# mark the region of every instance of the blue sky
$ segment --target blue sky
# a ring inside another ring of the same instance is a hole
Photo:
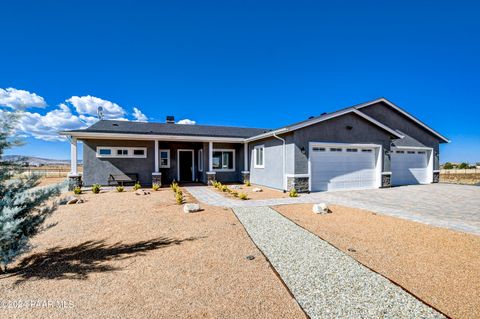
[[[383,96],[404,108],[452,140],[451,144],[442,146],[441,161],[480,161],[479,95],[480,53],[480,2],[469,1],[242,1],[9,1],[3,3],[0,24],[2,35],[0,54],[0,89],[12,88],[37,94],[45,102],[38,107],[27,107],[29,117],[23,125],[28,145],[8,152],[54,158],[69,158],[69,145],[65,142],[43,140],[52,138],[52,121],[60,117],[69,117],[62,125],[68,127],[92,122],[91,108],[98,102],[120,107],[124,118],[133,119],[134,106],[152,121],[163,121],[166,115],[175,115],[176,119],[190,119],[199,123],[273,128],[315,115]],[[41,130],[49,131],[43,137]]]

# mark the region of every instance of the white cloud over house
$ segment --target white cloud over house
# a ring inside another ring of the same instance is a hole
[[[196,121],[188,119],[183,119],[181,120],[180,120],[176,123],[178,124],[193,125],[197,124],[196,123]]]
[[[25,90],[20,90],[13,88],[8,88],[4,89],[0,88],[0,106],[4,106],[16,110],[23,110],[32,107],[45,108],[47,105],[43,97]]]
[[[85,96],[73,96],[53,109],[49,110],[44,114],[27,110],[33,107],[38,107],[45,108],[47,104],[42,96],[27,91],[10,88],[4,89],[0,88],[0,113],[7,112],[20,111],[20,115],[17,131],[18,135],[22,137],[31,137],[42,140],[49,141],[60,141],[65,140],[65,137],[57,135],[59,131],[85,128],[93,124],[98,121],[97,111],[99,106],[103,108],[104,119],[130,120],[126,117],[127,113],[124,108],[113,102],[89,95]],[[139,109],[134,107],[131,116],[136,121],[148,121],[148,117]]]

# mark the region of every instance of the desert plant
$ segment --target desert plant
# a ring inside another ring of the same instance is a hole
[[[79,195],[82,194],[82,190],[81,187],[77,186],[75,187],[74,187],[73,191],[75,195]]]
[[[233,197],[238,197],[239,195],[240,194],[236,191],[231,191],[231,195],[235,196]]]
[[[443,169],[453,169],[454,167],[454,165],[452,163],[448,162],[447,162],[443,165]]]
[[[247,200],[248,198],[247,194],[245,193],[239,193],[238,197],[242,200]]]
[[[16,259],[21,254],[27,252],[30,248],[30,239],[43,230],[51,226],[44,226],[45,219],[54,212],[56,208],[56,204],[46,204],[52,203],[51,199],[59,195],[64,187],[66,189],[66,183],[43,187],[38,187],[41,176],[36,174],[21,174],[19,165],[1,160],[5,150],[21,144],[14,134],[14,130],[15,126],[18,122],[19,115],[15,113],[0,111],[0,272],[7,270],[8,265]]]
[[[298,197],[298,193],[296,189],[295,188],[291,188],[291,190],[289,192],[289,196],[292,197]]]
[[[228,186],[224,185],[222,185],[221,190],[223,192],[227,192],[228,190]]]
[[[152,186],[152,190],[157,191],[162,187],[157,183],[154,183]]]
[[[136,182],[133,187],[134,192],[135,191],[138,190],[142,188],[140,183],[138,182]]]
[[[245,186],[250,187],[251,185],[251,184],[249,180],[245,180],[245,184],[244,182]]]
[[[184,203],[184,199],[183,194],[181,191],[177,191],[179,192],[176,192],[176,196],[175,197],[176,203],[180,205]]]
[[[470,165],[468,163],[464,162],[460,163],[462,164],[459,164],[458,168],[461,169],[465,169],[469,168]]]
[[[124,186],[117,186],[116,189],[117,192],[124,192]]]
[[[170,186],[172,190],[176,193],[178,188],[179,188],[178,183],[174,182],[170,185]]]
[[[93,184],[92,187],[92,192],[96,194],[100,193],[101,190],[101,186],[98,184]]]

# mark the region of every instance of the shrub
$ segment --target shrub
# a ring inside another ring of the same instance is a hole
[[[245,181],[245,186],[250,187],[251,185],[250,181],[248,180]]]
[[[448,162],[447,162],[443,165],[443,169],[453,169],[454,167],[454,165],[452,163]]]
[[[180,191],[179,190],[176,194],[175,199],[176,199],[176,203],[180,205],[184,203],[183,193]]]
[[[36,174],[22,175],[19,165],[5,161],[2,158],[5,150],[19,144],[15,136],[15,127],[21,114],[5,112],[0,112],[0,265],[6,273],[8,265],[20,255],[28,251],[30,247],[30,239],[45,229],[44,222],[55,210],[56,206],[51,199],[58,196],[67,183],[42,187],[38,187],[41,176]]]
[[[116,189],[117,192],[123,192],[124,190],[124,186],[117,186]]]
[[[75,195],[79,195],[82,194],[82,190],[81,187],[77,186],[73,189],[73,191]]]
[[[222,193],[223,192],[227,192],[228,191],[228,187],[225,185],[224,184],[221,188]]]
[[[170,186],[172,190],[176,193],[179,188],[178,183],[174,182],[170,185]]]
[[[158,183],[154,183],[152,186],[152,188],[154,191],[158,191],[161,187]]]
[[[298,193],[295,188],[292,188],[289,193],[289,196],[292,197],[298,197]]]
[[[216,182],[215,187],[216,188],[220,190],[221,190],[221,189],[223,186],[221,182]]]
[[[243,193],[241,193],[237,196],[242,200],[247,200],[248,198],[247,194]]]
[[[93,184],[92,187],[92,192],[96,194],[100,193],[101,187],[99,184]]]
[[[231,191],[231,195],[235,196],[233,197],[238,197],[239,195],[240,194],[236,191]]]
[[[136,182],[133,187],[134,192],[135,191],[141,188],[141,184],[138,182]]]

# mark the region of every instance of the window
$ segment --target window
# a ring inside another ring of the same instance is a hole
[[[264,168],[264,145],[259,145],[254,147],[254,167],[257,168]]]
[[[424,151],[418,151],[418,154],[426,154],[426,152]]]
[[[160,168],[170,168],[170,150],[159,150],[160,163]]]
[[[212,165],[214,170],[217,171],[234,171],[235,169],[235,152],[232,148],[232,150],[215,150],[214,148],[213,152]]]
[[[358,152],[358,149],[348,148],[345,150],[348,152]]]
[[[362,149],[362,152],[369,153],[373,152],[372,151],[371,149]]]
[[[409,151],[406,153],[411,154],[415,154],[415,151]]]
[[[396,151],[397,154],[404,154],[404,151]]]
[[[147,151],[146,147],[97,147],[97,157],[112,158],[146,158]]]
[[[98,149],[97,154],[100,155],[111,155],[111,149],[107,149],[101,148],[103,149]]]
[[[311,149],[315,152],[322,152],[326,151],[326,149],[322,147],[314,147]]]
[[[201,172],[203,172],[203,164],[204,160],[203,155],[203,149],[199,149],[198,152],[198,170]]]
[[[128,156],[128,149],[117,149],[117,155],[122,156]]]
[[[333,152],[342,152],[342,148],[330,148],[330,151]]]
[[[145,150],[143,149],[134,149],[133,151],[133,155],[136,156],[141,156],[145,155]]]

